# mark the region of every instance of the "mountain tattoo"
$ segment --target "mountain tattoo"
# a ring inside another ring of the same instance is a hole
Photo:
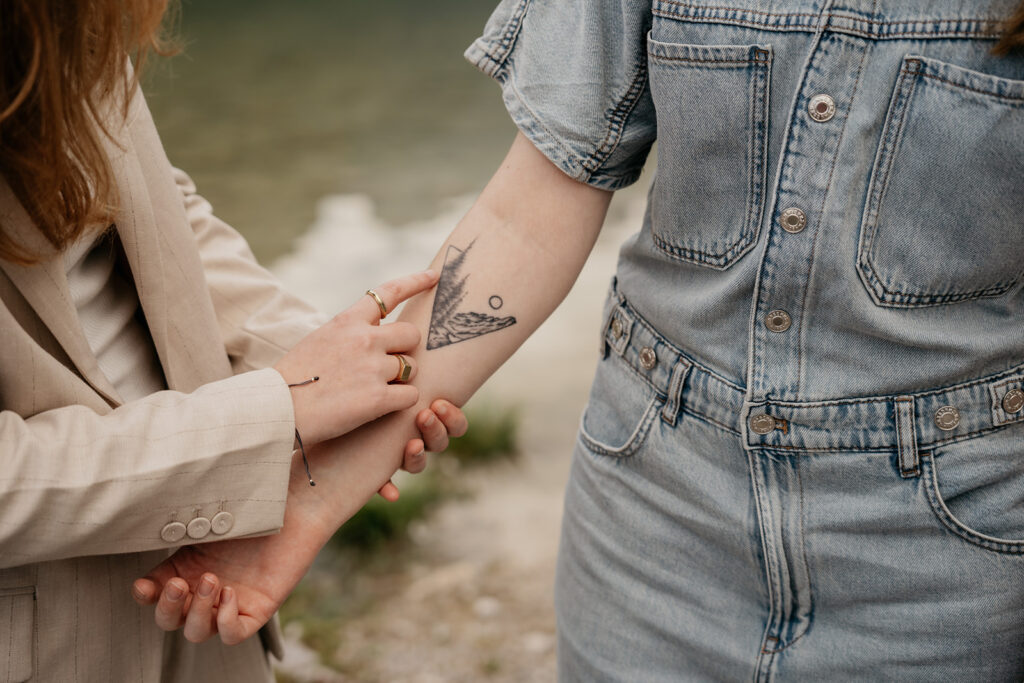
[[[480,336],[506,328],[516,323],[515,316],[497,317],[481,312],[465,311],[457,311],[467,294],[466,284],[470,274],[462,275],[466,257],[476,240],[463,249],[449,245],[445,257],[445,261],[439,280],[431,317],[426,348],[432,350]],[[490,296],[489,305],[494,309],[500,308],[503,303],[500,296]]]

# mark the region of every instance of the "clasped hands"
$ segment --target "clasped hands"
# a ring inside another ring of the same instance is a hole
[[[139,605],[156,604],[155,621],[164,630],[183,628],[186,639],[197,643],[217,635],[227,644],[235,644],[255,634],[273,615],[304,574],[323,545],[336,529],[336,517],[328,513],[328,499],[341,493],[320,488],[310,489],[298,460],[293,459],[284,524],[280,534],[184,546],[132,585],[131,594]],[[326,465],[334,454],[314,446],[332,440],[343,444],[352,437],[337,439],[362,425],[393,412],[406,410],[418,404],[419,393],[415,386],[395,381],[402,366],[394,354],[410,354],[420,345],[421,334],[413,324],[402,322],[381,325],[382,312],[376,300],[368,295],[302,340],[274,366],[289,385],[317,376],[318,381],[291,388],[296,428],[306,448],[315,454],[313,476],[317,477],[316,464]],[[445,400],[437,400],[414,416],[419,437],[409,439],[404,447],[402,468],[415,473],[425,468],[425,451],[439,452],[447,448],[449,436],[461,436],[468,426],[461,409]],[[430,271],[392,280],[375,290],[388,312],[407,299],[436,285],[438,275]],[[398,499],[398,489],[388,480],[378,492],[388,500]],[[412,367],[411,381],[417,369],[414,359],[404,358]]]

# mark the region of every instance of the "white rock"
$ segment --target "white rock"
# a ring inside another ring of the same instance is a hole
[[[554,647],[555,640],[553,635],[543,632],[535,631],[527,633],[523,636],[522,643],[523,649],[528,653],[538,655],[545,654]]]
[[[499,600],[491,596],[482,596],[474,601],[473,606],[473,610],[477,617],[483,619],[487,619],[495,617],[501,612],[502,606]]]

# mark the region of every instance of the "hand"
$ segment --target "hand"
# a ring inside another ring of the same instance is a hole
[[[305,573],[319,550],[334,531],[314,507],[297,504],[297,494],[305,494],[309,490],[301,474],[292,478],[297,489],[290,490],[283,529],[279,534],[253,538],[228,540],[181,548],[142,578],[135,581],[131,590],[133,599],[140,605],[156,604],[155,621],[165,631],[184,627],[184,637],[193,642],[201,642],[218,634],[225,644],[236,644],[256,633],[274,614]],[[405,445],[403,468],[413,472],[420,472],[426,464],[425,450],[438,452],[447,448],[449,436],[458,437],[465,433],[468,423],[462,411],[448,401],[438,399],[416,415],[416,423],[422,437],[410,441]],[[398,498],[398,489],[389,481],[379,492],[390,501]]]
[[[414,474],[422,471],[426,466],[426,452],[440,453],[448,448],[449,437],[462,437],[468,429],[468,421],[461,409],[446,400],[438,399],[432,403],[429,409],[425,408],[417,414],[416,424],[423,438],[413,438],[405,446],[402,469]],[[393,502],[399,498],[399,491],[393,482],[389,481],[379,490],[379,494],[387,500]]]
[[[316,376],[319,380],[292,390],[295,425],[305,445],[309,446],[344,434],[385,414],[411,407],[419,400],[418,390],[409,384],[393,383],[399,372],[400,362],[394,354],[409,354],[420,344],[421,335],[416,326],[406,322],[381,325],[381,313],[375,299],[365,295],[352,306],[303,339],[274,366],[288,384],[300,383]],[[393,280],[375,289],[389,311],[407,299],[434,286],[439,276],[432,270]],[[406,357],[415,374],[415,361]]]

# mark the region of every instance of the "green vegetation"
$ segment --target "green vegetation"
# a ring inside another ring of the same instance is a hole
[[[491,462],[501,458],[514,458],[518,453],[517,438],[519,418],[518,410],[511,408],[500,409],[492,405],[485,404],[479,407],[475,406],[466,410],[470,426],[469,432],[461,438],[452,440],[447,453],[455,457],[461,464],[472,465]]]
[[[309,575],[303,580],[282,607],[280,614],[282,623],[298,622],[302,627],[304,644],[318,652],[323,665],[332,666],[341,641],[341,623],[348,617],[372,607],[374,590],[372,584],[376,570],[402,563],[404,554],[409,554],[408,529],[414,522],[425,519],[444,500],[464,493],[458,474],[465,467],[482,466],[517,457],[518,412],[514,409],[501,409],[491,405],[473,406],[466,409],[470,425],[469,432],[462,438],[452,440],[448,450],[429,465],[427,471],[402,482],[400,499],[392,504],[376,496],[337,532],[321,554]],[[484,674],[493,674],[501,664],[497,661],[484,664]],[[287,678],[278,673],[279,683],[286,683]]]
[[[426,472],[410,479],[403,487],[399,500],[392,504],[376,496],[337,532],[330,542],[330,546],[337,551],[364,554],[378,550],[383,544],[403,540],[411,522],[425,518],[436,505],[459,491],[458,468],[446,467],[443,459],[451,458],[461,466],[475,466],[513,458],[517,455],[518,412],[514,409],[500,409],[493,406],[472,406],[466,410],[470,426],[468,433],[459,439],[453,439],[448,450],[435,458],[443,461],[430,464]]]
[[[378,496],[373,499],[344,525],[330,540],[331,547],[343,551],[347,550],[365,553],[378,549],[387,542],[404,537],[410,523],[426,516],[444,496],[445,486],[436,470],[428,470],[409,485],[404,487],[398,501],[391,503]]]

